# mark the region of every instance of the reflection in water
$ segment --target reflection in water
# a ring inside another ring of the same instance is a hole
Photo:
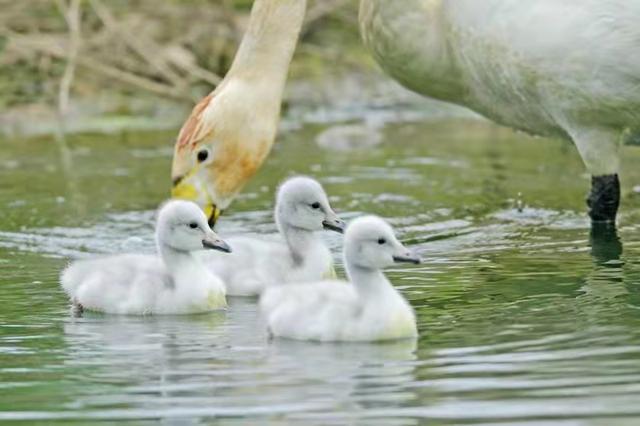
[[[495,146],[489,145],[484,153],[485,159],[488,163],[488,168],[490,172],[482,183],[483,195],[484,201],[481,208],[485,213],[494,211],[499,208],[503,207],[509,196],[506,190],[505,181],[508,179],[506,175],[507,163],[501,151]],[[487,133],[487,138],[494,139],[498,134],[497,128],[491,128]]]
[[[64,118],[60,117],[60,125],[54,137],[55,143],[57,148],[60,161],[59,166],[67,186],[66,191],[67,197],[73,207],[79,214],[86,214],[86,201],[79,189],[78,181],[79,179],[76,173],[73,156],[67,140],[64,122]]]
[[[627,299],[630,294],[629,286],[625,284],[624,260],[622,260],[623,248],[615,224],[593,222],[591,226],[590,235],[591,256],[593,260],[593,266],[580,290],[584,293],[577,299],[588,321],[596,321],[601,320],[613,313],[612,307],[620,300]]]
[[[603,222],[593,222],[591,225],[590,235],[591,253],[596,263],[603,264],[613,260],[619,260],[623,251],[623,247],[618,235],[617,226],[614,224]]]
[[[100,394],[82,395],[69,404],[113,414],[113,410],[132,409],[137,418],[150,417],[149,409],[154,409],[153,417],[166,415],[174,404],[181,404],[182,413],[195,413],[199,415],[244,414],[247,409],[241,402],[243,398],[251,397],[254,411],[268,413],[306,411],[331,418],[330,407],[338,404],[346,411],[365,409],[370,406],[382,407],[411,401],[414,395],[404,388],[414,381],[416,340],[410,340],[377,344],[338,344],[301,342],[279,339],[268,342],[266,333],[255,309],[255,299],[231,298],[229,311],[202,315],[171,317],[134,317],[87,314],[82,318],[67,320],[64,329],[69,356],[65,361],[65,368],[82,375],[84,383],[102,386]]]

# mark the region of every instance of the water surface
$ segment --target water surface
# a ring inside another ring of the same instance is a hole
[[[631,425],[640,422],[640,197],[633,187],[640,185],[640,148],[624,149],[623,202],[618,233],[590,233],[583,201],[590,182],[573,147],[568,143],[525,137],[477,120],[449,120],[388,123],[384,127],[355,123],[311,124],[284,132],[263,169],[219,223],[221,235],[275,232],[271,211],[274,188],[281,179],[293,173],[311,174],[323,182],[337,211],[347,219],[366,211],[388,217],[403,239],[426,259],[423,265],[392,268],[387,274],[418,312],[419,341],[382,344],[321,344],[267,339],[253,299],[231,298],[228,312],[178,317],[124,317],[89,314],[77,319],[70,316],[67,301],[58,284],[58,275],[69,259],[125,250],[153,251],[153,211],[168,192],[173,132],[159,132],[76,135],[63,142],[47,137],[0,141],[0,302],[0,420],[60,421],[127,420],[137,425],[163,418],[169,424],[296,424],[442,424]],[[340,237],[326,234],[339,264]]]

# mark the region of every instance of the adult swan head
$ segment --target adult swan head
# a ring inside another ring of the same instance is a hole
[[[359,20],[364,41],[377,61],[388,74],[410,89],[431,97],[465,106],[501,124],[539,135],[563,138],[573,141],[592,178],[592,189],[588,201],[590,218],[595,222],[615,222],[620,194],[618,175],[620,164],[619,150],[623,137],[640,135],[640,25],[640,2],[620,0],[539,0],[531,2],[516,0],[361,0]]]
[[[248,180],[255,174],[270,151],[275,138],[280,114],[281,102],[288,69],[303,21],[306,7],[306,0],[254,0],[247,30],[229,71],[219,86],[196,105],[180,131],[175,147],[172,169],[173,196],[197,202],[205,211],[212,226],[222,210],[226,208]]]

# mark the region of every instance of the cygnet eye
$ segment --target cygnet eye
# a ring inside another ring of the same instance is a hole
[[[313,209],[318,209],[320,208],[320,204],[319,202],[315,202],[310,205]]]
[[[381,239],[380,237],[377,241],[379,245],[382,245],[386,243],[386,239],[381,237]]]
[[[199,163],[201,163],[207,160],[209,156],[209,151],[206,149],[201,149],[197,154],[197,159]]]
[[[192,229],[196,229],[198,228],[198,224],[195,222],[190,222],[188,226]]]

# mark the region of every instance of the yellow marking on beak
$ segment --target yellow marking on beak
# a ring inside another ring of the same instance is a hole
[[[210,226],[213,226],[219,218],[221,211],[212,200],[208,192],[203,188],[199,190],[193,182],[193,176],[197,173],[198,169],[197,166],[177,182],[171,191],[172,198],[186,199],[197,203],[201,207],[209,221]]]
[[[194,185],[187,183],[185,179],[182,179],[177,185],[173,187],[171,193],[172,197],[177,198],[191,200],[196,202],[199,198],[199,194]]]
[[[215,224],[217,221],[222,212],[223,211],[216,206],[217,205],[211,204],[207,206],[208,210],[209,211],[205,211],[205,213],[209,219],[209,222]]]
[[[208,205],[203,206],[203,210],[211,226],[211,219],[213,219],[214,223],[217,218],[214,218],[215,212],[215,206],[211,204],[206,204]]]

